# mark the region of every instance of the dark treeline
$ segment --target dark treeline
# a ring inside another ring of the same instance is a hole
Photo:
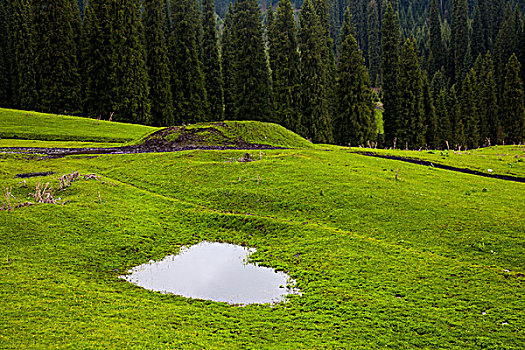
[[[525,137],[525,101],[523,83],[525,74],[525,25],[522,0],[272,0],[215,0],[0,0],[0,106],[55,113],[63,113],[160,126],[218,120],[255,120],[276,122],[316,142],[346,145],[374,145],[403,148],[469,148],[492,144],[523,142]],[[377,117],[377,111],[384,109],[383,119]],[[383,128],[378,127],[377,121],[383,121]]]

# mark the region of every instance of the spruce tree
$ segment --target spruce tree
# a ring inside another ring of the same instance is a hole
[[[83,29],[82,50],[82,61],[81,65],[83,74],[84,96],[84,115],[92,117],[102,117],[109,118],[114,111],[113,107],[114,71],[115,66],[112,61],[114,49],[112,35],[113,31],[112,26],[114,20],[111,9],[112,2],[101,0],[90,0],[85,12],[85,16]]]
[[[453,146],[452,139],[452,130],[449,112],[448,109],[448,96],[446,88],[442,88],[437,95],[435,102],[436,124],[437,138],[437,142],[436,147],[443,149],[447,147],[447,140],[450,146],[448,147]]]
[[[506,73],[505,68],[511,55],[518,52],[519,48],[520,26],[513,11],[510,3],[506,4],[504,18],[501,28],[498,33],[496,39],[494,50],[496,75],[496,79],[499,89],[498,94],[500,98],[502,96],[505,80]]]
[[[451,129],[451,134],[452,138],[449,141],[449,146],[456,148],[458,144],[459,145],[466,145],[463,123],[459,124],[461,117],[461,108],[457,91],[455,83],[450,89],[448,94],[447,105],[447,110],[448,110]]]
[[[439,10],[437,0],[432,0],[431,4],[429,26],[430,35],[429,40],[429,63],[428,65],[429,73],[432,76],[443,67],[445,66],[445,49],[442,38],[441,26],[441,22],[439,14]]]
[[[300,99],[300,80],[298,46],[296,28],[294,20],[293,5],[291,0],[281,0],[278,5],[277,11],[277,15],[273,22],[272,29],[268,28],[270,37],[270,52],[274,52],[269,56],[273,74],[273,96],[275,115],[276,121],[285,127],[296,132],[305,132],[301,128]]]
[[[423,90],[423,113],[424,121],[423,123],[426,130],[425,139],[427,147],[432,149],[436,149],[439,145],[439,137],[438,130],[436,113],[433,100],[432,95],[431,87],[426,74],[423,74],[422,80]]]
[[[113,2],[114,19],[111,44],[113,48],[111,62],[113,66],[112,72],[113,88],[113,94],[112,109],[115,113],[114,117],[115,121],[146,124],[150,124],[150,108],[148,78],[146,63],[146,51],[144,45],[144,30],[142,25],[140,4],[134,0],[126,0]]]
[[[8,107],[12,106],[11,83],[13,79],[11,72],[11,59],[9,48],[9,25],[10,21],[9,14],[9,10],[7,5],[7,1],[0,1],[0,107]]]
[[[202,64],[205,81],[205,85],[209,106],[209,119],[214,120],[223,120],[224,92],[220,58],[219,52],[217,30],[216,28],[217,24],[215,10],[215,6],[213,0],[202,0],[203,24],[202,55]]]
[[[463,144],[459,143],[457,144],[469,148],[477,148],[479,145],[479,130],[478,123],[479,119],[478,108],[478,102],[476,94],[477,88],[477,81],[475,69],[471,69],[465,78],[461,87],[461,98],[460,102],[461,110],[461,117],[460,121],[464,129],[465,139]]]
[[[151,117],[150,124],[157,126],[167,126],[174,125],[174,116],[170,78],[170,71],[166,35],[165,37],[167,23],[164,0],[147,0],[145,3],[145,9],[144,22],[147,59],[147,64],[149,80],[151,107]]]
[[[375,140],[376,132],[374,111],[375,112],[372,100],[372,92],[367,69],[361,52],[358,48],[357,42],[351,32],[352,30],[351,16],[348,9],[345,14],[345,20],[343,24],[341,35],[342,44],[337,69],[337,81],[336,85],[337,105],[338,109],[334,121],[334,134],[336,143],[342,145],[365,145],[365,142]]]
[[[425,136],[426,130],[424,126],[424,113],[423,92],[422,73],[419,64],[415,39],[413,37],[406,40],[402,48],[399,64],[398,83],[398,113],[395,122],[395,135],[398,139],[398,145],[403,146],[408,145],[408,147],[415,149],[425,146]]]
[[[388,2],[384,17],[382,31],[382,59],[381,63],[382,83],[383,103],[385,111],[383,115],[385,138],[386,145],[392,145],[396,135],[396,121],[398,117],[398,75],[399,55],[400,35],[398,15],[394,11],[391,4]]]
[[[258,6],[256,0],[241,0],[235,3],[235,14],[232,28],[234,29],[234,48],[235,52],[233,65],[235,70],[235,80],[233,92],[234,114],[235,119],[240,120],[249,120],[272,121],[270,74],[268,68],[263,38],[263,34],[260,11]]]
[[[224,28],[221,43],[222,43],[221,60],[224,88],[224,116],[226,120],[231,120],[235,119],[234,98],[234,91],[236,87],[235,83],[236,69],[234,65],[235,61],[235,49],[234,44],[236,40],[236,33],[233,27],[235,14],[235,6],[230,3],[229,10],[227,11],[224,23]]]
[[[38,100],[37,85],[35,66],[36,48],[33,13],[30,3],[24,0],[12,0],[10,12],[11,17],[10,24],[10,32],[12,33],[10,39],[10,51],[12,59],[12,89],[14,106],[21,109],[31,110],[36,109]]]
[[[472,22],[472,30],[471,51],[472,57],[478,57],[479,55],[483,55],[487,52],[486,35],[486,29],[483,25],[483,22],[481,14],[480,6],[478,5],[474,11],[474,16]]]
[[[520,77],[520,71],[521,65],[514,53],[510,58],[506,66],[506,72],[503,96],[501,106],[503,121],[503,130],[505,139],[505,143],[523,143],[525,140],[525,107],[524,100],[525,96],[523,83]]]
[[[327,86],[328,68],[322,54],[326,47],[326,40],[324,40],[324,31],[322,27],[318,16],[311,0],[306,0],[303,4],[300,15],[299,48],[301,55],[300,67],[302,88],[301,89],[301,102],[303,117],[303,124],[306,130],[305,136],[314,142],[319,143],[329,143],[333,142],[333,137],[330,110],[330,105],[329,96],[327,96]]]
[[[368,15],[368,64],[370,72],[370,78],[372,85],[375,85],[378,80],[381,61],[381,45],[380,40],[381,32],[379,18],[379,12],[378,5],[376,0],[370,0],[367,7]]]
[[[172,28],[169,40],[169,53],[171,68],[172,82],[171,80],[175,120],[175,123],[194,123],[208,120],[209,116],[206,112],[208,111],[207,98],[204,81],[204,75],[202,71],[202,65],[199,58],[198,38],[200,17],[199,10],[196,0],[171,0],[171,16]]]
[[[468,54],[469,46],[468,19],[468,9],[467,0],[453,0],[452,22],[451,20],[452,30],[451,34],[452,36],[452,52],[454,80],[460,83],[462,82],[467,72],[468,67],[465,67],[465,58]]]
[[[75,23],[78,9],[70,0],[34,0],[33,4],[35,13],[34,18],[37,37],[36,63],[39,98],[38,108],[45,112],[54,113],[77,114],[81,112],[81,93],[80,76],[78,68],[78,58],[75,27]]]
[[[480,144],[491,144],[493,145],[498,143],[498,133],[499,127],[498,108],[496,82],[495,81],[493,63],[490,53],[489,52],[482,58],[480,58],[480,67],[476,68],[478,73],[478,86],[476,94],[478,98],[479,127],[480,137]]]

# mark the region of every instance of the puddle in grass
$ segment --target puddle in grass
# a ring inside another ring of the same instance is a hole
[[[293,287],[294,283],[285,272],[278,272],[273,269],[256,265],[248,262],[248,256],[256,250],[230,244],[206,242],[202,242],[196,245],[182,248],[180,254],[169,256],[160,261],[154,261],[132,268],[129,275],[119,276],[136,285],[149,290],[180,295],[188,298],[201,299],[240,305],[255,304],[277,303],[285,301],[285,295],[301,293]]]

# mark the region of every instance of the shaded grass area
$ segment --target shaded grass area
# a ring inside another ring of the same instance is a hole
[[[353,148],[354,151],[363,151],[375,153],[382,155],[390,155],[400,157],[423,160],[445,165],[453,166],[459,168],[470,169],[489,174],[498,174],[525,177],[525,146],[494,146],[492,147],[482,148],[464,151],[442,151],[438,150],[424,151],[413,151],[385,149],[377,149]]]
[[[77,171],[102,175],[101,180],[80,180],[56,195],[71,201],[64,206],[38,205],[0,214],[0,295],[1,311],[0,340],[5,348],[49,348],[60,344],[65,348],[219,348],[288,349],[306,348],[397,349],[401,348],[496,349],[523,349],[525,344],[524,318],[524,283],[525,209],[523,185],[391,161],[359,156],[335,148],[327,150],[293,150],[263,151],[262,159],[249,163],[235,162],[245,151],[196,151],[173,153],[100,156],[94,159],[71,157],[33,161],[9,154],[0,160],[0,185],[11,187],[16,198],[24,198],[38,181],[50,181],[56,185],[59,174]],[[273,307],[256,305],[239,307],[148,292],[118,279],[118,275],[133,266],[176,252],[179,247],[204,240],[228,242],[258,248],[252,260],[289,272],[303,292],[303,297],[294,296],[288,303]],[[26,189],[13,177],[15,173],[56,171],[58,175],[28,179]]]
[[[134,140],[142,136],[146,133],[160,129],[157,128],[139,125],[111,122],[102,120],[98,121],[93,119],[58,115],[47,114],[34,112],[5,109],[0,109],[0,139],[7,139],[43,140],[52,141],[77,141],[119,143]]]

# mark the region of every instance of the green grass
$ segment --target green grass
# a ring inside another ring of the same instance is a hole
[[[374,149],[357,149],[360,151],[368,151],[384,155],[390,155],[408,158],[419,159],[460,168],[470,169],[489,174],[501,174],[521,177],[525,177],[525,146],[494,146],[492,147],[475,149],[466,151],[414,151]]]
[[[81,180],[56,195],[71,201],[64,206],[40,205],[0,213],[0,347],[8,349],[84,348],[189,349],[402,349],[525,349],[524,309],[525,229],[525,185],[355,154],[334,147],[323,150],[309,149],[263,151],[262,160],[249,163],[234,162],[246,151],[194,151],[156,154],[106,155],[91,159],[80,156],[34,161],[18,155],[4,155],[0,160],[0,187],[11,187],[17,201],[23,201],[39,180],[57,185],[59,175],[76,171],[101,175],[101,180]],[[203,240],[229,242],[258,248],[252,260],[289,272],[304,294],[276,307],[257,305],[240,307],[149,292],[119,279],[118,275],[136,265],[174,253],[182,245],[194,244]],[[28,189],[12,176],[20,172],[55,171],[57,175],[27,179]]]
[[[98,121],[93,119],[31,112],[5,109],[0,109],[0,139],[17,139],[34,140],[57,141],[75,141],[94,142],[117,143],[127,142],[138,138],[147,133],[159,129],[146,126],[105,121],[103,120]]]

